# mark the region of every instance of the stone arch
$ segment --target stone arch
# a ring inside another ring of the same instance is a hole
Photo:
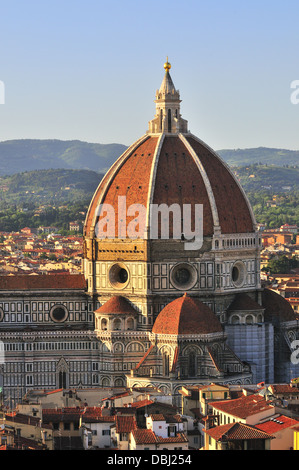
[[[125,386],[125,381],[123,377],[116,377],[114,380],[114,386],[119,387],[117,386],[121,387]]]
[[[119,342],[118,342],[113,345],[113,352],[116,353],[124,353],[124,347],[123,343]]]
[[[134,318],[132,317],[130,317],[126,319],[126,330],[133,330],[135,329],[135,325]]]
[[[126,352],[145,352],[144,350],[144,346],[141,342],[135,341],[133,341],[129,343],[126,348]]]
[[[169,394],[170,392],[169,386],[165,384],[166,385],[159,385],[158,388],[160,390],[165,394]]]
[[[137,388],[142,386],[143,385],[139,382],[135,382],[132,386],[132,388],[136,387]]]
[[[66,361],[62,356],[58,363],[56,368],[56,372],[57,384],[59,389],[63,388],[64,389],[68,388],[69,384],[69,367]]]
[[[184,376],[191,377],[196,377],[198,374],[198,370],[200,361],[199,358],[203,355],[203,351],[202,350],[199,346],[192,344],[190,344],[185,347],[183,351],[184,360],[184,364],[182,372]]]
[[[98,325],[100,322],[100,329],[103,330],[107,330],[108,328],[108,320],[105,318],[100,318],[102,319],[98,319]]]
[[[239,315],[234,314],[231,318],[231,324],[240,324],[240,319]]]
[[[195,352],[198,355],[202,356],[203,355],[203,351],[201,347],[197,345],[193,344],[188,344],[190,345],[186,345],[183,350],[182,353],[183,356],[189,356],[187,355],[191,352]]]
[[[121,319],[117,318],[114,318],[112,324],[112,330],[117,331],[121,330],[122,328],[122,323]]]
[[[102,378],[101,382],[101,386],[104,387],[109,387],[110,385],[110,377],[106,376]]]

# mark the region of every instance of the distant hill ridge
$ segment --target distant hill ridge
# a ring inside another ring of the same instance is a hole
[[[224,149],[217,152],[230,166],[239,166],[255,164],[263,164],[279,166],[299,166],[299,150],[291,150],[261,147],[257,148],[239,149]]]
[[[97,144],[84,142],[77,140],[68,141],[54,140],[43,140],[25,139],[23,140],[13,140],[0,142],[0,175],[10,175],[26,171],[54,169],[81,169],[97,171],[104,174],[119,156],[125,151],[127,147],[121,144]]]
[[[26,171],[54,169],[64,169],[91,170],[101,173],[105,173],[120,155],[126,150],[126,146],[118,143],[106,144],[84,142],[77,140],[66,141],[51,139],[42,140],[30,139],[19,139],[0,142],[0,175],[10,175]],[[299,165],[299,151],[259,147],[251,149],[233,149],[229,150],[225,149],[218,151],[219,155],[231,166],[240,166],[254,164],[258,163],[263,164],[281,166],[294,166]]]

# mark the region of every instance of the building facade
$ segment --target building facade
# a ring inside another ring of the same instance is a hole
[[[161,88],[156,92],[156,114],[145,134],[128,148],[112,166],[100,183],[90,204],[84,228],[84,250],[83,275],[2,276],[0,280],[0,339],[4,345],[5,359],[0,367],[5,399],[17,400],[28,388],[123,386],[157,386],[164,392],[177,396],[181,384],[238,383],[285,381],[299,374],[296,364],[291,364],[292,342],[299,337],[295,314],[284,298],[277,304],[276,294],[262,289],[260,279],[260,260],[261,238],[250,204],[241,186],[229,168],[211,148],[188,130],[188,123],[181,116],[179,91],[175,87],[170,75],[170,65],[167,60]]]

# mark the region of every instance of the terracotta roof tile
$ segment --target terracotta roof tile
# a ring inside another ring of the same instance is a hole
[[[297,426],[299,425],[299,421],[296,420],[292,418],[282,415],[279,416],[271,419],[271,418],[267,421],[263,423],[257,424],[256,427],[257,428],[269,434],[274,434],[290,427]]]
[[[248,294],[244,293],[240,293],[236,295],[234,300],[233,301],[230,305],[228,310],[231,311],[246,311],[259,310],[263,310],[264,308],[252,299]]]
[[[262,293],[262,305],[265,309],[264,316],[266,321],[275,322],[281,321],[284,322],[289,321],[293,321],[297,319],[296,315],[289,302],[281,296],[275,292],[269,289],[264,289]]]
[[[129,301],[129,300],[124,297],[120,296],[113,296],[98,309],[97,309],[95,313],[110,314],[117,314],[134,315],[134,316],[138,314],[137,310],[134,309],[134,308]]]
[[[152,401],[154,400],[145,399],[143,400],[139,400],[141,401],[134,402],[130,404],[130,407],[135,408],[139,408],[150,405],[156,402]]]
[[[118,433],[127,433],[131,432],[136,429],[137,429],[137,426],[135,417],[131,416],[121,416],[117,415],[116,417],[115,415],[116,431]]]
[[[0,290],[14,290],[14,291],[50,289],[57,290],[71,289],[79,290],[86,290],[86,282],[84,276],[79,274],[54,274],[36,275],[18,274],[20,275],[4,276],[0,276]]]
[[[253,426],[241,423],[232,423],[224,425],[219,426],[203,431],[217,441],[222,440],[223,437],[226,440],[238,440],[261,439],[271,439],[272,437],[271,435],[259,429],[255,426]]]
[[[292,386],[288,384],[273,384],[269,386],[270,391],[275,395],[282,394],[288,394],[299,395],[299,390],[296,386]]]
[[[103,179],[97,189],[88,211],[85,226],[85,232],[88,237],[99,204],[103,203],[113,205],[115,212],[115,232],[118,233],[118,196],[126,196],[127,208],[131,205],[138,203],[146,207],[148,195],[152,162],[158,140],[157,137],[148,137],[145,141],[138,145],[132,147],[132,150],[128,158],[124,159],[122,164],[118,165],[112,166]],[[104,195],[104,187],[111,177],[108,190]],[[130,217],[127,222],[134,218]]]
[[[144,429],[138,428],[132,432],[134,438],[137,445],[146,444],[155,444],[157,441],[156,437],[153,431],[149,429]]]
[[[243,195],[234,177],[226,167],[222,160],[209,150],[209,148],[198,141],[193,137],[188,137],[187,139],[195,151],[208,176],[213,192],[217,208],[222,234],[239,233],[247,233],[254,232],[254,228],[248,204],[246,199]]]
[[[214,221],[207,187],[199,167],[205,170],[213,193],[217,209],[222,233],[254,233],[254,227],[248,202],[240,188],[234,176],[229,170],[221,159],[206,146],[191,136],[187,138],[188,146],[176,135],[165,137],[156,160],[157,164],[153,184],[152,177],[154,158],[158,141],[158,137],[149,135],[131,146],[127,153],[123,154],[107,173],[99,185],[91,202],[86,219],[84,233],[88,238],[92,233],[92,229],[98,219],[97,212],[99,205],[105,203],[113,206],[115,214],[115,233],[118,234],[118,196],[125,196],[127,206],[138,203],[147,208],[152,193],[152,203],[158,205],[165,204],[169,207],[174,203],[179,205],[182,210],[184,204],[190,204],[194,216],[196,203],[203,205],[203,236],[212,236],[214,229]],[[193,156],[189,149],[190,144],[197,157]],[[127,216],[127,225],[135,216]],[[172,224],[170,223],[170,237],[172,237]]]
[[[261,395],[254,395],[245,396],[232,400],[228,400],[211,402],[209,405],[216,409],[239,418],[241,419],[245,419],[250,416],[263,411],[267,410],[274,409],[270,402],[265,400]]]
[[[156,438],[158,443],[165,443],[163,444],[170,443],[186,443],[189,441],[184,433],[177,433],[177,435],[172,437],[162,438],[164,437],[156,436]]]
[[[219,321],[210,308],[197,299],[189,297],[185,294],[184,296],[175,300],[169,304],[161,311],[156,320],[153,327],[152,332],[156,334],[171,334],[175,335],[188,334],[205,334],[222,332],[223,330]]]
[[[196,164],[183,142],[176,136],[169,137],[164,139],[159,158],[157,169],[153,201],[154,204],[161,204],[165,203],[169,206],[172,204],[178,204],[182,207],[183,204],[191,204],[192,209],[191,216],[191,220],[194,220],[194,212],[195,204],[203,204],[203,234],[206,236],[213,234],[213,218],[210,203],[204,182]],[[172,237],[172,224],[170,224],[170,234]]]

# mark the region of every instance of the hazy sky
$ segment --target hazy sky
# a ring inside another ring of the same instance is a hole
[[[181,92],[181,115],[189,121],[189,130],[215,149],[257,147],[262,146],[299,149],[299,106],[291,103],[291,82],[299,79],[299,43],[298,0],[253,0],[245,2],[238,0],[150,0],[14,0],[0,1],[0,85],[5,84],[5,103],[0,105],[0,140],[31,138],[36,139],[76,139],[89,142],[130,144],[145,133],[155,113],[155,90],[160,87],[164,73],[163,65],[168,54],[172,66],[171,75],[175,85]]]

